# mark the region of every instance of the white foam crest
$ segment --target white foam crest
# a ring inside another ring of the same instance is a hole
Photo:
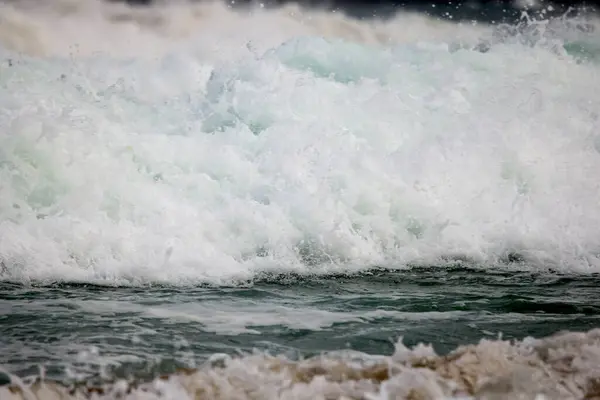
[[[437,356],[431,347],[421,344],[412,349],[407,348],[399,341],[392,356],[373,356],[357,352],[340,351],[298,361],[291,361],[282,356],[274,357],[259,353],[237,357],[215,354],[202,368],[183,371],[159,378],[149,383],[120,381],[93,388],[79,387],[72,390],[57,384],[39,381],[29,386],[15,377],[11,386],[0,387],[0,395],[6,400],[37,399],[193,399],[313,399],[318,398],[359,399],[525,399],[572,400],[599,396],[600,331],[593,330],[586,333],[567,332],[542,339],[527,338],[522,341],[482,340],[476,345],[462,346],[445,356]]]
[[[360,270],[375,265],[402,267],[408,264],[439,264],[441,259],[459,257],[494,266],[514,252],[527,261],[527,267],[597,272],[600,234],[599,187],[595,174],[600,166],[598,138],[600,97],[590,88],[599,83],[598,67],[545,47],[500,42],[485,53],[456,48],[466,28],[419,20],[419,41],[390,45],[318,37],[326,23],[299,23],[292,29],[284,11],[265,11],[243,18],[219,5],[195,6],[256,28],[253,44],[246,46],[249,37],[218,21],[208,23],[209,39],[191,30],[185,41],[154,20],[146,30],[110,31],[116,10],[125,10],[137,23],[155,12],[87,2],[67,5],[55,35],[72,44],[80,37],[87,50],[76,58],[64,58],[60,40],[41,46],[55,57],[28,57],[0,47],[5,62],[0,65],[0,216],[0,273],[5,280],[73,280],[129,284],[161,281],[174,283],[219,282],[250,278],[265,270],[323,273]],[[50,31],[59,7],[49,14],[27,14],[33,30]],[[330,18],[364,33],[380,29],[336,16],[312,13],[327,22]],[[99,34],[122,35],[115,48],[104,48]],[[165,18],[179,18],[187,8],[172,7]],[[134,49],[127,60],[115,59],[126,49]],[[77,37],[68,26],[84,29]]]

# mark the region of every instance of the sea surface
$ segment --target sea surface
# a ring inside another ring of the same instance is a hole
[[[141,7],[95,1],[0,2],[0,399],[517,399],[600,399],[600,21],[598,16],[572,11],[559,15],[544,7],[502,24],[404,11],[386,18],[354,18],[342,12],[297,7],[232,7],[222,3],[167,3]]]

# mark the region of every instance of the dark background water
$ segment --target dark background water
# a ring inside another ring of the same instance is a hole
[[[335,10],[339,10],[356,17],[388,17],[398,12],[406,11],[419,12],[444,19],[461,20],[475,20],[483,22],[511,22],[519,19],[523,11],[527,10],[531,16],[536,16],[542,8],[546,17],[560,16],[570,9],[575,9],[576,12],[598,12],[600,0],[574,1],[561,0],[549,1],[535,1],[536,7],[527,6],[528,1],[518,2],[514,0],[460,0],[438,1],[400,0],[260,0],[238,0],[234,2],[223,0],[235,6],[240,7],[251,4],[262,4],[268,7],[275,7],[285,4],[294,3],[305,7]],[[155,0],[108,0],[115,2],[124,2],[139,6],[149,5],[156,2]],[[549,4],[552,8],[548,9]]]
[[[403,335],[405,344],[432,343],[437,352],[446,353],[460,344],[475,343],[483,338],[496,339],[500,333],[505,338],[542,337],[562,330],[585,331],[600,326],[600,275],[572,276],[561,274],[432,267],[395,271],[373,271],[357,275],[343,275],[323,277],[268,276],[232,287],[195,286],[191,287],[154,286],[140,287],[108,287],[83,284],[58,284],[40,286],[0,283],[0,364],[17,374],[24,376],[37,373],[39,365],[44,365],[50,378],[65,380],[68,372],[81,374],[80,379],[92,379],[101,375],[102,366],[109,364],[109,374],[144,376],[173,371],[178,366],[196,366],[215,353],[235,354],[254,349],[295,357],[345,349],[351,349],[374,354],[392,354],[395,340]]]

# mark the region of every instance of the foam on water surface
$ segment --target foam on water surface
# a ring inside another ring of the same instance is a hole
[[[31,399],[311,399],[319,398],[344,399],[515,399],[590,399],[599,397],[600,334],[596,329],[585,333],[565,333],[542,339],[527,338],[520,342],[482,340],[479,344],[460,347],[446,356],[437,356],[430,346],[421,345],[408,349],[399,342],[392,356],[371,356],[362,353],[343,351],[297,361],[260,354],[233,357],[215,354],[201,369],[186,370],[145,383],[125,380],[96,387],[77,386],[68,387],[38,380],[33,383],[27,383],[13,377],[13,383],[0,388],[2,399],[12,400]]]
[[[600,99],[593,89],[599,82],[598,65],[572,57],[560,44],[561,32],[588,41],[596,34],[557,24],[551,34],[532,42],[496,39],[485,53],[472,49],[490,34],[490,27],[449,25],[422,17],[402,16],[392,22],[356,22],[337,15],[288,9],[240,14],[218,5],[178,6],[139,10],[93,2],[81,4],[59,2],[36,6],[28,13],[4,4],[0,72],[0,216],[1,278],[21,281],[56,280],[138,284],[148,282],[188,283],[251,278],[258,271],[349,272],[377,266],[396,268],[410,264],[439,265],[447,260],[464,259],[489,266],[524,261],[528,267],[598,272],[600,221],[596,172],[600,166],[598,113]]]

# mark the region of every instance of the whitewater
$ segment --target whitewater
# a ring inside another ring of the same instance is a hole
[[[534,18],[525,12],[519,22],[497,25],[437,18],[405,11],[387,18],[355,19],[340,12],[296,7],[235,7],[222,3],[165,2],[142,8],[96,0],[0,3],[0,304],[4,355],[0,360],[13,386],[0,387],[1,398],[68,398],[65,380],[94,377],[110,388],[70,396],[113,396],[125,389],[131,398],[408,398],[550,398],[581,398],[598,394],[600,341],[597,330],[539,339],[527,338],[529,331],[546,336],[561,330],[588,330],[598,327],[597,274],[600,270],[600,64],[598,17],[568,13],[558,18]],[[174,374],[167,381],[150,379],[152,389],[135,389],[140,382],[111,386],[124,371],[97,372],[124,362],[147,363],[150,354],[173,355],[162,347],[180,338],[189,352],[154,372]],[[361,329],[395,331],[408,322],[415,344],[423,339],[444,343],[444,351],[373,343]],[[61,360],[62,365],[50,387],[23,383],[36,365]],[[319,335],[294,349],[310,357],[296,359],[278,346],[270,359],[271,343],[283,346],[291,331]],[[440,340],[456,318],[478,331],[459,330],[467,339]],[[350,329],[356,333],[356,353],[340,353],[346,344],[328,341]],[[138,325],[155,331],[153,340],[130,328],[132,315],[164,325]],[[82,311],[68,338],[59,326],[72,317],[63,308]],[[445,286],[456,308],[444,308],[443,292],[429,291],[425,282]],[[110,325],[99,340],[89,329],[100,320]],[[44,332],[62,343],[56,348],[31,332]],[[234,349],[258,349],[256,353],[230,358]],[[192,341],[205,340],[220,344],[196,350]],[[537,376],[535,386],[520,382],[521,376]],[[230,348],[218,336],[240,338]],[[130,339],[135,351],[111,341]],[[505,328],[514,342],[495,338]],[[454,356],[439,354],[464,343]],[[506,300],[497,310],[492,296]],[[534,311],[550,300],[558,305]],[[391,350],[392,356],[366,356]],[[500,286],[516,288],[507,295]]]
[[[485,53],[472,51],[490,28],[460,27],[414,15],[378,25],[319,15],[293,18],[300,10],[255,12],[256,17],[239,16],[220,5],[196,6],[196,14],[181,6],[137,11],[91,3],[80,6],[66,2],[47,12],[46,8],[21,14],[4,5],[2,65],[2,223],[0,247],[5,276],[15,279],[104,281],[124,283],[217,281],[252,276],[257,270],[286,268],[303,272],[433,263],[448,255],[494,264],[514,252],[537,266],[598,271],[599,189],[594,173],[600,166],[598,128],[597,66],[554,51],[552,46],[498,43]]]

